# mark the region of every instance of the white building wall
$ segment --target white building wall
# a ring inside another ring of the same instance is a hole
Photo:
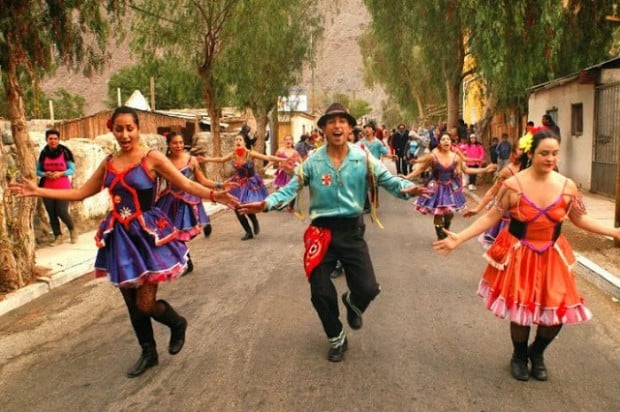
[[[540,127],[543,114],[550,110],[557,109],[557,117],[556,122],[560,129],[562,140],[560,151],[560,157],[559,172],[570,178],[585,191],[589,191],[591,187],[591,173],[593,153],[593,144],[595,113],[595,90],[593,84],[579,84],[577,81],[548,89],[539,90],[530,95],[528,104],[529,108],[528,119],[534,121],[535,125]],[[571,136],[571,112],[572,104],[583,104],[583,133],[579,136]]]

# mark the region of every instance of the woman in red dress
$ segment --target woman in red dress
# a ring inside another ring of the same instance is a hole
[[[620,239],[620,230],[606,227],[586,215],[578,188],[573,181],[554,171],[558,163],[559,151],[559,137],[549,130],[539,130],[522,146],[530,159],[530,166],[505,181],[496,198],[495,206],[466,229],[457,234],[448,231],[448,238],[433,243],[435,250],[444,255],[468,240],[484,232],[501,219],[506,210],[510,215],[510,223],[500,233],[485,255],[488,265],[479,284],[478,293],[485,301],[486,307],[499,317],[510,321],[510,330],[514,351],[510,363],[512,376],[519,381],[529,380],[530,375],[538,380],[547,380],[548,376],[542,353],[557,335],[564,324],[578,323],[591,319],[591,314],[576,288],[572,266],[576,260],[568,241],[561,233],[562,222],[567,218],[576,226],[587,231]],[[528,346],[531,324],[538,325],[534,341]],[[528,359],[531,364],[531,372],[528,368]]]

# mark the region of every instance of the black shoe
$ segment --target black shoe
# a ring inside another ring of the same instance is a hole
[[[362,328],[363,322],[361,314],[358,309],[353,307],[353,306],[350,302],[350,292],[342,294],[342,299],[343,303],[347,310],[347,319],[348,323],[351,328],[357,330]]]
[[[208,224],[203,227],[203,231],[204,237],[208,237],[210,236],[212,232],[212,228],[211,224]]]
[[[192,258],[188,258],[187,264],[187,268],[186,269],[182,274],[181,276],[184,276],[192,272],[194,268],[193,263],[191,259]]]
[[[543,356],[542,354],[533,354],[530,347],[528,351],[528,356],[531,363],[531,374],[533,378],[540,381],[544,381],[548,380],[548,375],[546,367],[544,363]]]
[[[248,240],[253,239],[254,236],[250,233],[248,233],[246,232],[244,236],[240,239],[243,241],[244,241]]]
[[[185,341],[185,335],[187,326],[187,322],[184,317],[180,317],[179,321],[177,325],[171,328],[171,333],[169,345],[169,350],[168,350],[171,355],[175,355],[179,353],[182,349],[184,345]]]
[[[136,377],[144,373],[148,369],[157,365],[158,365],[158,356],[155,347],[143,348],[143,352],[138,360],[127,372],[127,377],[132,378]]]
[[[344,352],[347,351],[348,347],[348,342],[346,336],[344,340],[344,341],[341,345],[335,346],[331,346],[328,352],[328,360],[332,362],[338,362],[342,361],[344,356]]]
[[[259,234],[260,232],[260,227],[258,221],[256,221],[254,225],[253,223],[253,231],[255,236]]]
[[[527,359],[524,360],[517,358],[513,355],[510,362],[511,374],[515,379],[521,381],[525,381],[529,380],[528,365]]]

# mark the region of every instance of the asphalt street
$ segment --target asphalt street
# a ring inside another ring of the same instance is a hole
[[[302,236],[307,223],[284,211],[258,215],[263,229],[257,239],[241,242],[242,230],[231,211],[218,214],[213,220],[213,234],[207,239],[200,237],[190,243],[195,272],[160,288],[159,297],[170,301],[189,321],[186,348],[174,358],[167,353],[168,329],[154,324],[161,364],[133,380],[124,375],[140,354],[121,296],[113,286],[88,274],[0,317],[0,389],[3,411],[174,411],[319,411],[420,411],[434,410],[482,411],[617,410],[620,400],[620,318],[619,307],[597,288],[578,278],[580,289],[595,318],[584,324],[565,327],[546,355],[550,381],[516,382],[509,374],[508,364],[512,350],[506,321],[495,318],[474,293],[484,266],[481,247],[473,240],[446,258],[435,255],[430,246],[435,237],[430,217],[415,213],[410,202],[394,199],[382,191],[380,213],[385,230],[369,223],[366,234],[382,291],[364,315],[364,328],[357,332],[346,328],[350,346],[343,362],[337,364],[326,361],[328,344],[310,301],[309,288],[302,269]],[[339,293],[347,290],[344,277],[334,280]],[[456,218],[454,229],[463,228],[467,221]]]

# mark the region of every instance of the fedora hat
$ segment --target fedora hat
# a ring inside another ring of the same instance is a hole
[[[349,124],[353,127],[357,124],[357,121],[341,103],[332,103],[327,109],[323,115],[318,119],[317,125],[321,128],[323,128],[328,120],[334,117],[339,116],[346,118]]]

